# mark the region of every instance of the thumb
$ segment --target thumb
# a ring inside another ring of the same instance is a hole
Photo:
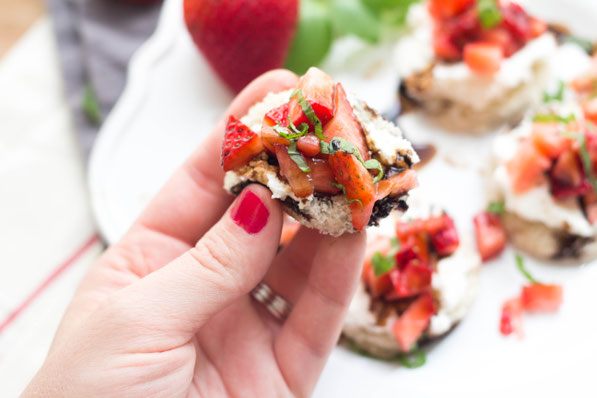
[[[277,252],[282,224],[282,214],[279,203],[271,198],[271,194],[264,186],[252,185],[245,189],[216,225],[211,228],[194,247],[170,263],[120,292],[126,297],[120,297],[123,303],[137,303],[134,310],[127,311],[129,320],[155,331],[174,332],[190,337],[212,316],[242,296],[247,294],[262,280]]]

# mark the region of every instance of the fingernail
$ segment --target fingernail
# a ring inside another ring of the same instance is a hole
[[[269,212],[267,208],[263,203],[258,195],[249,190],[245,190],[241,195],[231,212],[231,216],[234,222],[250,234],[255,234],[261,231],[267,223],[269,216]]]

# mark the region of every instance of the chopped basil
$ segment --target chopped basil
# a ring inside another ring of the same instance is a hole
[[[416,368],[423,366],[426,362],[426,353],[422,350],[415,346],[409,353],[400,354],[398,357],[400,363],[407,368],[411,369]]]
[[[396,266],[396,261],[395,257],[400,249],[400,243],[397,238],[393,238],[390,240],[391,248],[385,256],[380,252],[375,252],[371,260],[374,269],[374,273],[376,277],[378,277],[388,272]]]
[[[314,127],[314,132],[317,137],[321,140],[325,139],[323,132],[322,124],[308,101],[303,97],[302,90],[298,89],[291,94],[291,99],[297,96],[298,103],[301,107],[304,113]]]
[[[503,201],[499,201],[497,202],[493,202],[489,203],[487,210],[490,213],[501,215],[505,212],[505,205]]]
[[[565,117],[555,114],[536,114],[533,118],[533,122],[549,123],[552,122],[560,122],[566,124],[576,120],[576,118],[574,114],[570,114],[569,116]]]
[[[373,182],[374,184],[379,182],[384,176],[383,168],[379,161],[372,159],[365,162],[360,152],[356,146],[350,142],[340,137],[333,137],[328,145],[325,141],[320,141],[321,152],[325,154],[334,154],[338,152],[342,152],[353,155],[362,163],[365,168],[379,171]]]
[[[597,194],[597,179],[593,172],[593,163],[589,154],[586,142],[586,137],[584,134],[564,132],[563,135],[574,139],[578,142],[579,146],[579,153],[585,174],[589,181],[595,194]]]
[[[346,202],[349,204],[356,202],[360,203],[361,211],[362,212],[364,211],[364,207],[362,201],[359,199],[355,199],[349,200],[346,193],[346,189],[344,185],[333,182],[331,182],[331,185],[337,188],[341,189],[344,195]]]
[[[564,35],[561,40],[565,43],[572,43],[577,45],[583,49],[583,50],[589,54],[593,54],[594,48],[593,44],[591,41],[574,36],[570,35]]]
[[[516,254],[515,257],[518,270],[531,282],[535,284],[539,283],[526,269],[524,265],[524,259],[518,254]]]
[[[86,116],[91,123],[97,126],[101,125],[102,117],[101,110],[94,88],[90,83],[86,85],[82,104],[82,108]]]
[[[298,152],[297,147],[297,141],[295,140],[291,140],[288,149],[288,153],[290,157],[297,165],[301,171],[306,172],[304,173],[310,172],[310,169],[306,163],[305,160],[302,155]]]
[[[497,0],[478,0],[477,5],[477,11],[481,24],[484,29],[490,29],[495,27],[501,22],[502,18],[498,2]]]
[[[546,91],[543,96],[543,101],[546,103],[552,101],[562,101],[563,99],[564,92],[565,88],[565,84],[563,80],[559,80],[558,87],[557,91],[553,94]]]
[[[289,133],[286,128],[281,127],[279,124],[273,127],[274,131],[280,135],[280,136],[289,140],[293,140],[303,136],[307,134],[307,129],[299,130],[296,128],[291,129],[292,133]]]

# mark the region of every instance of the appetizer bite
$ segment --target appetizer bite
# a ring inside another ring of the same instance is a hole
[[[564,91],[563,82],[560,91],[553,98],[546,97],[547,103],[525,118],[520,125],[508,132],[497,137],[493,147],[496,164],[493,174],[497,200],[503,201],[503,213],[501,217],[510,242],[519,248],[539,258],[546,259],[568,259],[587,260],[597,256],[597,246],[595,239],[597,232],[597,180],[595,176],[597,161],[597,130],[588,120],[581,105],[571,96],[572,92]]]
[[[402,98],[413,102],[435,117],[436,121],[445,128],[473,133],[483,132],[506,122],[514,121],[523,116],[526,109],[538,101],[549,76],[549,59],[557,45],[554,36],[548,32],[545,22],[528,15],[520,5],[506,0],[430,0],[426,3],[413,5],[408,14],[409,34],[398,43],[395,54],[396,61],[401,79],[400,93]]]
[[[384,221],[380,227],[369,231],[368,249],[362,275],[362,281],[350,306],[343,328],[343,334],[360,350],[378,358],[391,358],[415,350],[418,343],[439,337],[450,331],[466,314],[476,295],[479,268],[481,262],[473,244],[461,238],[451,217],[438,209],[420,208],[421,219],[394,221],[391,217]]]
[[[260,183],[272,190],[272,197],[279,199],[286,212],[302,224],[333,236],[362,230],[369,225],[375,225],[394,209],[406,210],[407,206],[405,200],[409,191],[417,185],[416,172],[410,168],[420,160],[409,142],[403,138],[400,129],[380,116],[363,102],[348,95],[340,83],[335,84],[332,78],[317,68],[311,68],[299,81],[297,89],[276,93],[270,93],[239,120],[231,115],[227,128],[222,151],[222,166],[226,172],[224,186],[227,191],[237,195],[249,183]]]

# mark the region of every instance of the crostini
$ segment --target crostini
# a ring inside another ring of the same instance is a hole
[[[401,79],[400,96],[417,104],[445,129],[471,133],[484,133],[501,124],[518,120],[530,106],[538,102],[549,76],[549,59],[557,47],[555,38],[547,29],[545,22],[528,15],[520,5],[506,0],[429,0],[428,2],[414,5],[409,9],[408,20],[409,32],[396,46],[395,59]]]
[[[224,189],[236,195],[248,184],[257,183],[269,187],[273,197],[280,200],[285,211],[303,225],[333,236],[363,230],[370,225],[375,225],[394,209],[406,210],[407,206],[405,200],[410,190],[417,186],[416,172],[411,167],[420,160],[409,142],[403,138],[399,128],[381,116],[363,102],[349,95],[340,83],[336,84],[330,76],[316,68],[311,68],[299,81],[295,89],[269,94],[239,119],[231,115],[226,131],[222,152],[222,165],[225,172]]]

